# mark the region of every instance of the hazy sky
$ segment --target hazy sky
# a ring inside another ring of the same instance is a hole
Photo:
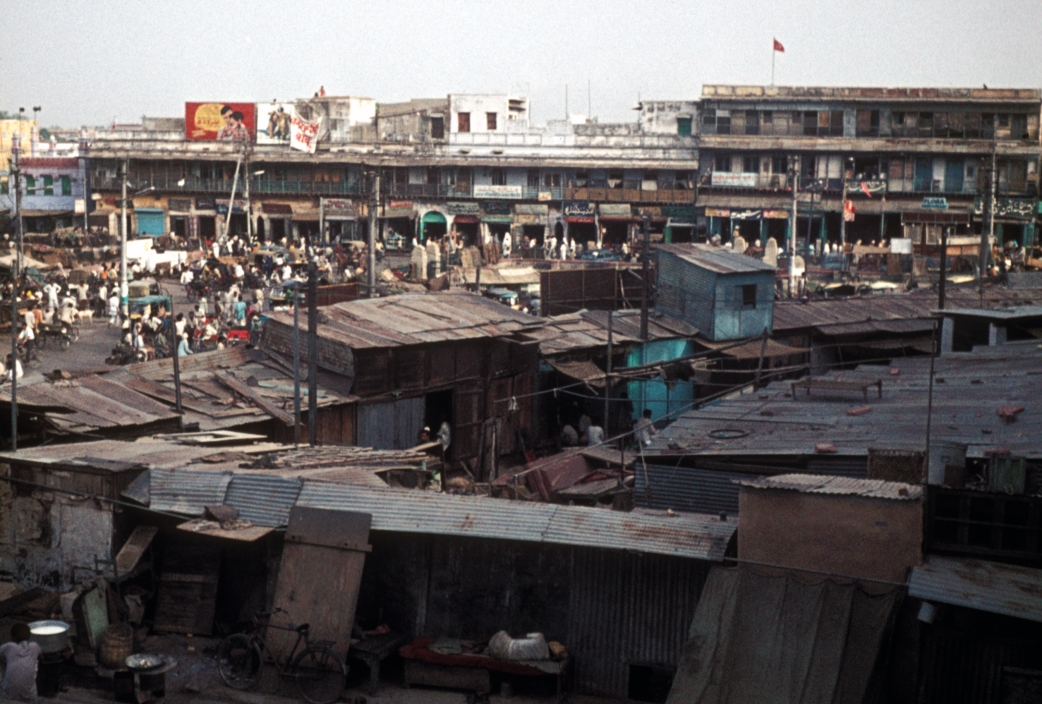
[[[141,116],[183,116],[184,101],[270,101],[310,96],[323,84],[330,95],[362,95],[386,102],[470,92],[512,92],[529,96],[535,123],[565,115],[565,84],[569,85],[569,111],[586,114],[588,79],[593,115],[604,121],[631,121],[637,98],[698,98],[702,83],[769,84],[772,36],[783,42],[786,52],[777,56],[777,85],[834,85],[1042,87],[1042,3],[1038,0],[787,0],[636,0],[500,1],[206,0],[0,0],[0,109],[42,106],[42,124],[69,126],[139,121]]]

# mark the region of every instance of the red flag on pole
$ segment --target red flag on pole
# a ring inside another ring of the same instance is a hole
[[[871,198],[872,196],[867,184],[865,182],[861,182],[860,187],[862,191],[867,197]]]
[[[773,51],[784,53],[785,51],[784,47],[777,39],[773,39]]]

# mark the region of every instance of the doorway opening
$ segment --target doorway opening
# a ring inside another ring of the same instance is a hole
[[[629,664],[628,698],[635,701],[654,702],[666,702],[673,683],[674,672],[672,668],[659,665]]]
[[[211,216],[199,216],[199,236],[201,241],[208,242],[212,242],[216,237],[216,226],[215,217]]]
[[[436,439],[440,426],[447,421],[451,430],[454,434],[453,421],[453,403],[454,399],[452,388],[441,391],[437,391],[426,394],[425,401],[425,408],[424,425],[430,428],[432,440]],[[450,455],[446,451],[446,458]],[[451,452],[451,441],[449,450]]]

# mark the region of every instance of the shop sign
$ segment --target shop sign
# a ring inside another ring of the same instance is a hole
[[[513,208],[515,214],[535,215],[539,216],[546,217],[548,213],[548,206],[537,204],[516,204]]]
[[[345,215],[354,216],[356,213],[356,208],[354,202],[348,199],[334,198],[322,198],[321,201],[323,212],[327,215]]]
[[[233,214],[244,214],[247,212],[248,202],[244,199],[236,199],[233,208]],[[215,202],[216,209],[219,214],[228,214],[229,199],[216,199]]]
[[[186,212],[184,213],[190,212],[192,203],[191,199],[177,199],[171,198],[169,201],[169,211]]]
[[[1031,218],[1035,208],[1033,199],[1019,199],[1002,197],[995,200],[995,217],[1014,217]],[[973,213],[980,216],[984,214],[984,200],[979,197],[974,200]],[[1038,212],[1042,212],[1041,207]]]
[[[292,207],[290,204],[274,203],[262,203],[262,209],[264,213],[271,214],[279,214],[292,215]]]
[[[763,219],[789,219],[790,215],[789,211],[783,210],[763,210]]]
[[[216,210],[216,203],[214,198],[201,198],[196,198],[196,210],[202,210],[209,211]]]
[[[252,141],[255,133],[255,105],[251,103],[225,103],[221,102],[205,103],[191,103],[185,103],[185,139],[195,141]]]
[[[564,215],[567,217],[587,217],[592,218],[595,214],[595,204],[590,202],[572,201],[564,203]]]
[[[947,210],[949,206],[945,197],[924,197],[920,206],[923,209],[938,210]]]
[[[387,203],[386,207],[390,209],[398,210],[405,209],[413,209],[413,202],[408,200],[391,200]]]
[[[447,202],[445,206],[447,213],[451,215],[480,215],[480,207],[478,203],[474,202]]]
[[[632,218],[632,209],[630,204],[613,204],[601,203],[598,206],[600,216],[606,218]]]
[[[523,187],[519,185],[494,185],[476,184],[472,186],[474,198],[494,198],[521,199],[523,196]]]
[[[753,188],[757,186],[758,174],[754,173],[711,172],[711,186]]]
[[[551,191],[539,191],[537,195],[537,200],[542,201],[549,201],[553,200],[553,196]]]
[[[762,210],[736,210],[732,209],[729,216],[733,219],[742,220],[748,220],[761,219]]]
[[[482,204],[483,212],[488,215],[511,215],[511,205],[508,203],[500,201],[487,201]]]
[[[695,215],[695,208],[692,206],[663,206],[661,209],[662,215],[667,217],[682,218],[693,218]]]
[[[315,121],[307,121],[296,115],[290,119],[290,147],[296,150],[314,154],[317,148],[318,135],[321,124],[321,117]]]
[[[706,207],[705,212],[706,217],[730,218],[731,213],[730,209],[712,208]]]
[[[284,103],[272,103],[256,105],[256,113],[258,117],[258,128],[255,142],[260,145],[289,145],[291,133],[291,119],[296,116],[295,103],[290,102]]]

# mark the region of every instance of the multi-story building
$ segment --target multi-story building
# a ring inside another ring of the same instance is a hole
[[[954,237],[980,235],[993,166],[997,196],[995,217],[997,241],[1034,242],[1037,219],[1040,142],[1039,125],[1042,91],[1021,89],[867,88],[776,87],[705,85],[700,106],[700,207],[710,235],[719,234],[725,239],[735,232],[752,241],[775,237],[782,244],[790,226],[793,173],[799,177],[797,238],[810,243],[849,241],[910,237],[915,245],[939,244],[940,227],[952,226]],[[844,200],[849,201],[845,229],[843,224]]]
[[[183,126],[97,131],[92,146],[94,169],[92,184],[103,197],[91,224],[117,225],[121,164],[128,163],[131,199],[130,232],[142,231],[138,212],[148,213],[147,222],[160,210],[167,230],[213,239],[227,218],[233,182],[237,191],[228,225],[232,233],[246,231],[248,226],[268,240],[291,235],[364,236],[375,174],[380,176],[379,225],[384,237],[393,233],[421,240],[453,229],[474,243],[483,234],[511,233],[515,240],[566,235],[581,242],[622,242],[638,227],[641,216],[648,215],[655,232],[690,236],[694,222],[694,184],[698,166],[693,101],[644,102],[636,123],[606,124],[551,121],[545,126],[530,125],[526,98],[502,95],[450,95],[448,99],[379,106],[371,123],[324,133],[314,154],[298,151],[269,136],[266,123],[273,107],[257,103],[254,140],[244,144],[187,138]],[[302,115],[314,99],[284,105]]]

